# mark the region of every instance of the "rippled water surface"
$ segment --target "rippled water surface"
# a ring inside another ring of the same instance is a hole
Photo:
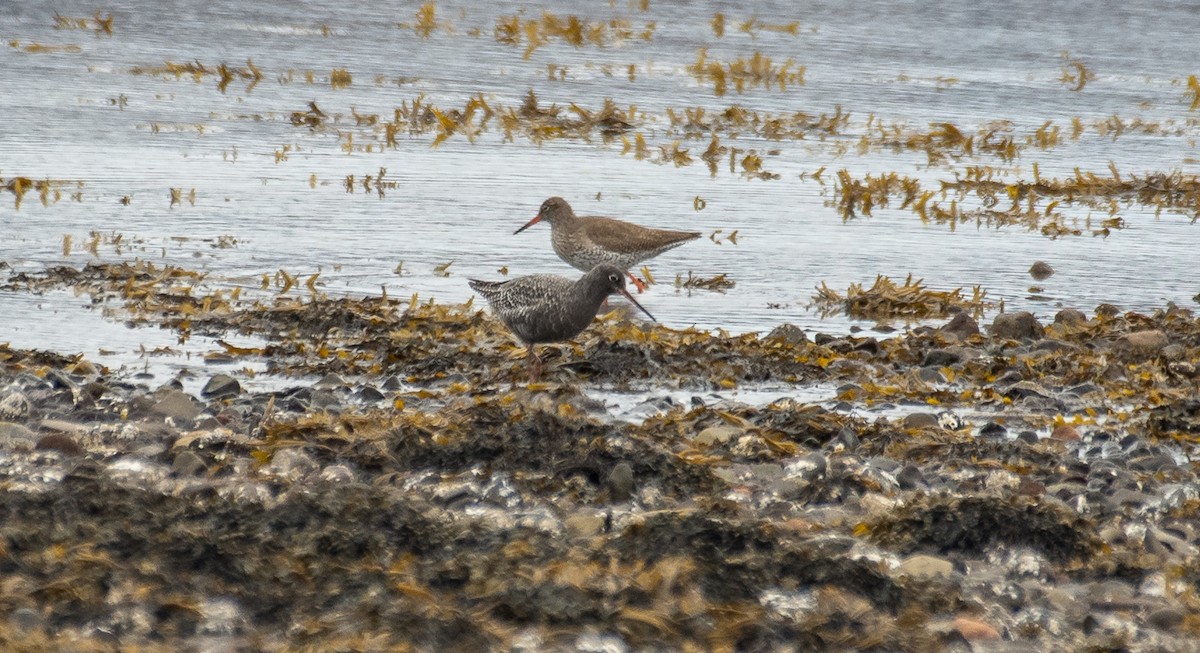
[[[708,236],[651,261],[656,284],[642,301],[666,325],[763,332],[784,321],[830,332],[848,329],[847,317],[822,318],[807,306],[820,281],[843,292],[848,284],[912,275],[934,289],[981,286],[989,298],[1048,317],[1062,305],[1089,310],[1103,301],[1138,310],[1193,302],[1197,236],[1191,217],[1124,200],[1113,208],[1128,228],[1093,236],[1110,212],[1064,202],[1057,208],[1083,235],[1053,239],[1022,226],[926,223],[898,201],[847,221],[835,206],[835,173],[908,176],[935,190],[976,166],[991,166],[1006,183],[1044,178],[1087,174],[1196,173],[1198,127],[1186,78],[1200,72],[1200,53],[1185,26],[1200,22],[1200,10],[1186,3],[1149,2],[1099,9],[1091,3],[788,3],[582,3],[526,4],[437,2],[424,35],[415,3],[216,2],[2,3],[1,8],[0,179],[59,180],[45,201],[32,190],[17,208],[13,192],[0,194],[0,258],[17,271],[139,257],[208,270],[213,286],[256,286],[264,273],[319,274],[325,293],[429,295],[450,303],[468,299],[467,278],[546,272],[577,274],[554,256],[544,225],[513,237],[548,195],[567,197],[579,213],[609,214],[656,227],[701,230]],[[639,161],[618,136],[532,138],[520,129],[506,137],[499,114],[472,137],[456,132],[434,147],[437,129],[404,129],[388,145],[383,125],[417,99],[451,117],[476,95],[500,112],[518,108],[532,89],[541,108],[577,106],[597,113],[608,98],[634,118],[625,139],[644,138],[650,157]],[[0,336],[15,346],[102,353],[136,365],[138,345],[159,346],[168,334],[96,326],[96,317],[75,318],[87,300],[66,292],[31,300],[6,292]],[[751,128],[719,133],[722,145],[757,152],[776,179],[753,178],[723,155],[713,172],[699,159],[711,135],[673,129],[669,115],[699,106],[717,115],[735,105],[765,114],[850,115],[837,132],[774,140]],[[968,135],[1001,120],[1019,148],[1013,161],[981,152],[931,163],[925,151],[882,144],[875,124],[922,134],[945,122]],[[690,70],[704,47],[708,61],[726,62],[761,54],[804,75],[785,87],[717,90]],[[543,11],[609,27],[603,42],[571,45],[553,38],[534,50],[497,39],[497,25],[543,18]],[[691,272],[704,278],[724,273],[737,284],[726,292],[677,290],[673,279]],[[219,74],[171,73],[164,62],[236,71],[222,91]],[[1030,263],[1049,261],[1058,272],[1031,295]],[[317,130],[291,121],[314,102],[329,118]],[[660,161],[675,141],[694,158],[689,166]],[[1036,131],[1051,120],[1059,142],[1039,148]],[[385,189],[368,193],[361,182],[383,170]],[[263,75],[256,84],[238,74],[250,63]],[[718,11],[726,17],[723,36],[712,25]],[[89,233],[108,236],[89,252]],[[342,69],[352,78],[348,85],[332,83]],[[93,16],[112,17],[110,35]]]

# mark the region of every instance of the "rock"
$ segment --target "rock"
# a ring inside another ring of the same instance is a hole
[[[38,440],[38,435],[30,429],[22,425],[10,422],[0,422],[0,448],[7,449],[22,450],[26,451],[32,449]]]
[[[360,401],[372,403],[381,401],[385,399],[386,395],[375,387],[369,385],[365,385],[357,390],[353,395]]]
[[[1017,340],[1040,339],[1044,334],[1044,328],[1032,313],[1025,311],[1012,313],[1001,313],[996,316],[989,330],[990,334],[993,338]]]
[[[86,450],[72,437],[62,434],[52,433],[42,437],[37,443],[35,449],[40,450],[54,450],[70,456],[77,456],[85,454]]]
[[[924,486],[927,482],[919,467],[909,462],[901,471],[896,474],[896,479],[901,489],[905,490],[909,490]]]
[[[631,498],[635,490],[635,481],[633,469],[630,463],[625,461],[621,461],[614,466],[608,476],[607,480],[607,484],[610,494],[610,498],[614,501],[621,502],[626,501]]]
[[[1068,327],[1078,327],[1086,324],[1087,320],[1086,316],[1083,312],[1073,308],[1067,308],[1059,311],[1055,316],[1054,323]]]
[[[343,464],[332,464],[322,469],[319,475],[320,480],[331,483],[348,483],[355,482],[356,478],[355,472],[349,467]]]
[[[174,458],[172,462],[172,468],[175,475],[184,477],[195,476],[199,476],[207,471],[207,465],[199,455],[189,450],[185,450],[178,453]]]
[[[908,577],[918,581],[930,581],[939,578],[951,578],[954,572],[953,563],[946,559],[930,555],[919,554],[910,556],[902,561],[894,571],[894,575],[898,577]]]
[[[201,391],[201,395],[207,398],[224,397],[237,395],[241,393],[242,389],[239,382],[231,376],[224,374],[217,374],[212,376]]]
[[[262,472],[280,479],[295,482],[313,473],[318,470],[318,466],[306,452],[299,448],[289,448],[276,451],[273,455],[269,464],[262,468]]]
[[[4,394],[0,399],[0,419],[5,420],[16,420],[23,419],[29,416],[31,405],[29,400],[24,393],[15,391]]]
[[[1069,424],[1060,424],[1055,427],[1051,434],[1051,438],[1062,441],[1076,441],[1080,439],[1080,435],[1075,427]]]
[[[1125,335],[1117,340],[1116,347],[1119,352],[1131,358],[1148,358],[1157,354],[1168,345],[1168,337],[1160,330],[1154,329],[1133,332]]]
[[[44,431],[50,431],[75,436],[81,435],[85,433],[89,430],[87,426],[70,421],[55,419],[44,419],[39,424],[39,428]]]
[[[904,428],[911,429],[923,429],[938,426],[938,419],[936,415],[928,413],[913,413],[906,416],[903,420],[902,424]]]
[[[960,312],[953,317],[947,324],[942,326],[939,330],[942,334],[963,340],[980,333],[978,323],[971,316],[964,312]]]
[[[991,438],[1003,438],[1007,436],[1007,430],[1004,426],[992,421],[991,421],[979,428],[978,437]]]
[[[1044,280],[1052,276],[1055,272],[1052,266],[1043,261],[1039,260],[1034,263],[1029,270],[1030,276],[1034,279],[1040,281]]]
[[[791,323],[785,323],[778,326],[768,333],[764,340],[773,340],[780,341],[789,345],[795,345],[804,344],[809,341],[807,336],[801,328]]]
[[[1184,622],[1185,615],[1177,609],[1170,607],[1164,607],[1150,613],[1146,618],[1146,622],[1161,630],[1173,630]]]
[[[692,442],[699,445],[710,446],[726,443],[743,434],[746,430],[727,424],[713,425],[702,430],[692,438]]]
[[[151,408],[152,412],[164,418],[169,418],[177,422],[184,422],[189,423],[193,420],[202,412],[202,408],[195,399],[186,393],[178,390],[166,390]]]
[[[581,511],[568,517],[564,520],[564,524],[571,535],[575,537],[582,537],[586,538],[595,536],[601,533],[605,526],[607,520],[605,515],[601,513],[592,511]]]
[[[959,363],[962,359],[962,355],[955,351],[948,349],[932,349],[925,354],[921,364],[923,366],[935,366],[939,367],[950,366]]]
[[[347,387],[347,385],[344,379],[335,373],[329,373],[312,385],[316,388],[334,389]]]
[[[999,632],[992,626],[980,620],[964,616],[955,617],[951,627],[959,633],[962,637],[970,642],[979,641],[998,640],[1001,636]]]

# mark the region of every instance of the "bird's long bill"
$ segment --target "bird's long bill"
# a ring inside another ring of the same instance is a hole
[[[523,226],[515,231],[514,235],[518,234],[537,223],[541,220],[541,216],[539,214]]]
[[[624,288],[620,288],[620,291],[623,296],[631,302],[644,313],[653,321],[657,322],[656,318],[651,314]]]

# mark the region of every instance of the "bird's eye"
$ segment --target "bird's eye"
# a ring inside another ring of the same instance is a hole
[[[622,278],[618,275],[614,274],[610,274],[608,278],[610,282],[615,283],[619,283],[621,279]]]

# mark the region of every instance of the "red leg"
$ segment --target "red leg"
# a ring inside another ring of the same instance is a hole
[[[645,284],[631,273],[627,271],[627,274],[637,289],[638,293],[640,294],[644,292],[646,288]]]

